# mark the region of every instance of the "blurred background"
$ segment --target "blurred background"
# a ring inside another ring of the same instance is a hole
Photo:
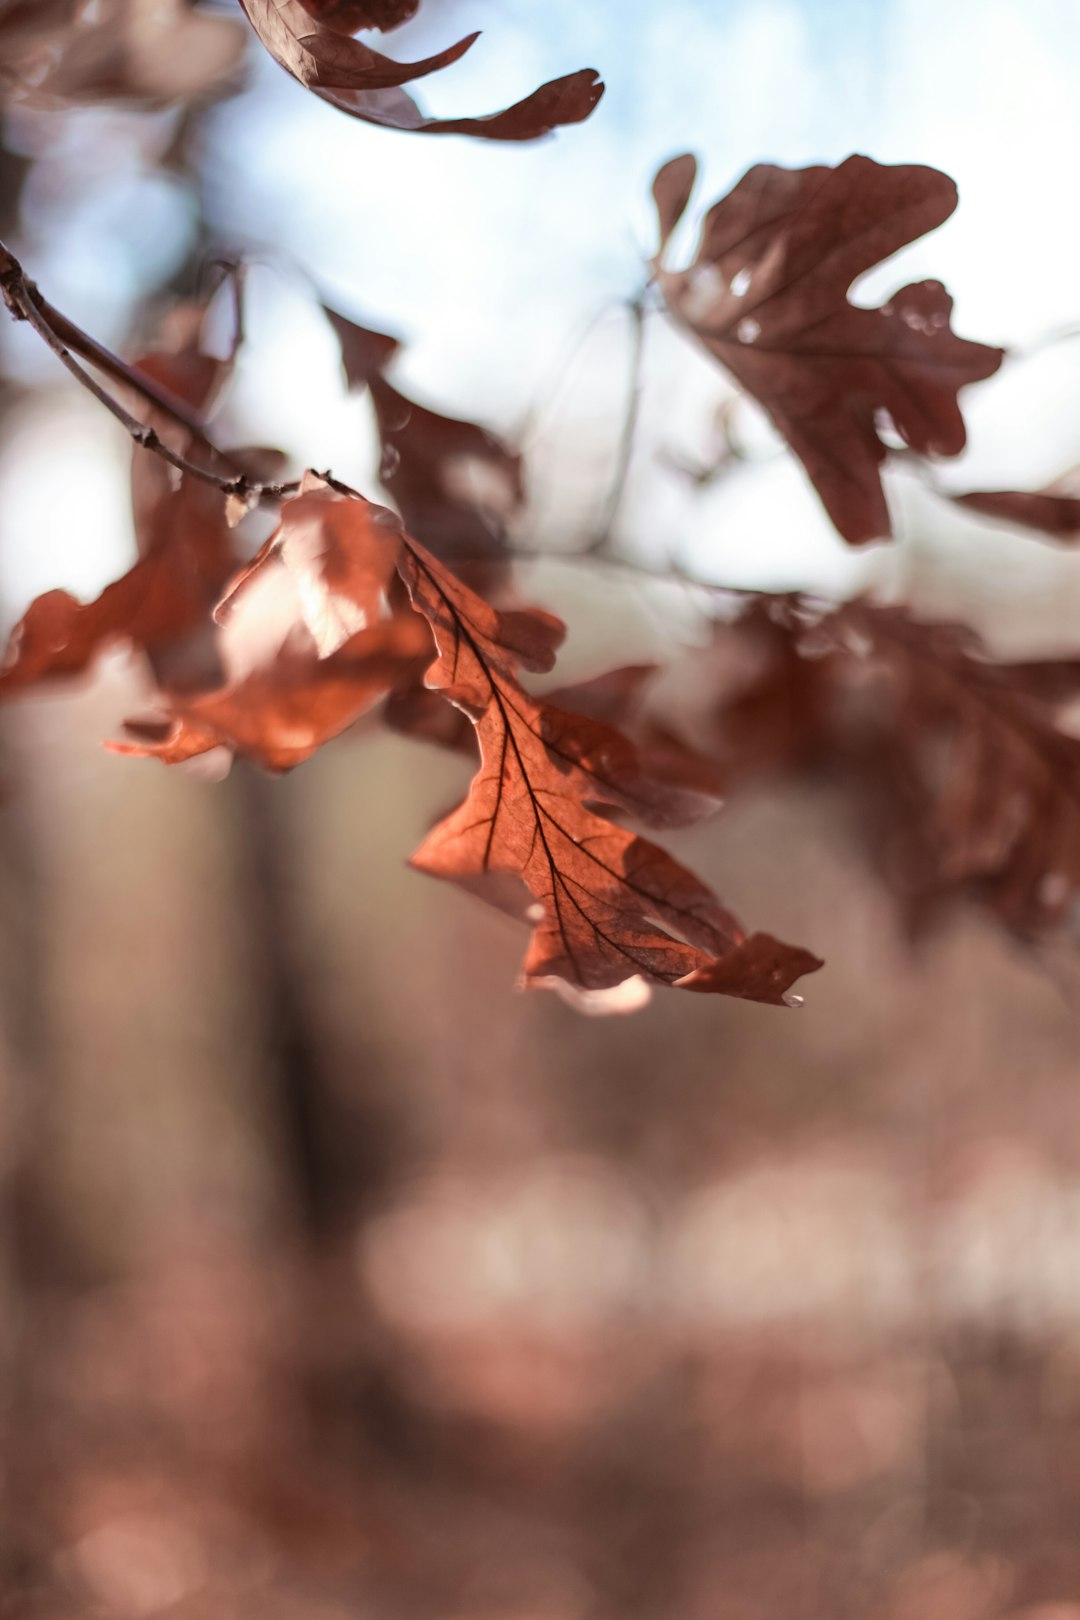
[[[760,785],[672,846],[743,916],[826,957],[800,1012],[665,994],[631,1019],[592,1020],[512,986],[525,940],[511,923],[404,866],[427,826],[464,788],[465,763],[382,731],[346,735],[282,781],[238,767],[217,783],[102,751],[150,690],[136,659],[116,651],[86,681],[24,696],[0,709],[2,1131],[0,1612],[23,1620],[280,1620],[976,1620],[1080,1618],[1080,1005],[1075,964],[1027,956],[978,915],[958,914],[914,951],[863,857],[851,810],[828,785]],[[942,167],[959,181],[959,213],[857,289],[869,301],[922,274],[947,282],[960,333],[1011,348],[1001,375],[968,397],[969,453],[934,474],[945,487],[1037,486],[1080,460],[1080,305],[1072,195],[1080,132],[1080,13],[1070,0],[668,0],[668,4],[435,0],[385,48],[414,57],[482,26],[470,57],[419,88],[435,112],[488,112],[557,74],[593,64],[609,86],[592,120],[531,148],[402,135],[351,122],[292,83],[247,35],[238,8],[128,0],[111,14],[107,60],[88,44],[76,62],[10,63],[0,168],[0,232],[61,310],[130,356],[171,302],[204,288],[217,256],[248,260],[248,330],[221,437],[270,443],[375,492],[379,457],[367,398],[347,395],[319,299],[406,340],[394,381],[434,409],[478,419],[524,447],[530,496],[515,538],[533,554],[521,586],[570,623],[565,679],[648,657],[673,660],[707,634],[700,592],[567,558],[609,519],[651,228],[647,187],[658,164],[684,148],[702,156],[704,204],[755,162],[836,162],[851,151]],[[1080,559],[951,508],[902,466],[888,476],[899,540],[866,555],[846,551],[760,415],[653,312],[645,318],[640,420],[614,536],[625,557],[730,583],[900,594],[934,616],[964,615],[1009,654],[1077,651]],[[0,590],[5,628],[53,585],[90,597],[132,560],[129,441],[26,330],[0,326]]]

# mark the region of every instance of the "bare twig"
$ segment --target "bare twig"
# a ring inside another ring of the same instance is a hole
[[[179,471],[196,478],[246,503],[281,501],[297,491],[297,483],[265,484],[251,479],[207,439],[204,423],[180,400],[105,348],[46,301],[10,250],[0,242],[0,290],[13,319],[26,321],[78,382],[112,414],[139,447],[155,453]],[[223,471],[173,450],[153,427],[137,418],[88,371],[83,361],[128,387],[189,432],[214,461],[232,471]]]
[[[273,485],[252,480],[206,438],[205,425],[184,403],[105,348],[46,301],[14,255],[0,241],[0,292],[14,320],[25,320],[72,375],[124,427],[136,445],[161,457],[175,468],[251,505],[259,501],[276,503],[297,493],[299,481]],[[661,568],[618,552],[611,547],[612,532],[622,503],[635,440],[640,401],[647,288],[630,305],[633,321],[633,343],[627,404],[605,519],[595,539],[578,552],[560,552],[515,545],[509,554],[516,560],[550,561],[612,569],[653,581],[675,583],[715,598],[737,598],[768,593],[701,580],[672,558]],[[128,387],[189,432],[212,459],[234,469],[228,474],[173,450],[149,424],[139,420],[88,371],[83,361]],[[342,495],[359,498],[357,492],[327,471],[319,476]],[[234,351],[243,338],[242,307],[237,294]]]
[[[625,412],[617,450],[612,480],[603,516],[592,549],[602,553],[609,545],[624,499],[636,438],[642,391],[642,370],[645,328],[645,293],[644,289],[628,305],[632,323],[632,343]]]
[[[538,546],[513,545],[508,552],[512,561],[548,563],[623,573],[640,582],[680,586],[689,592],[698,592],[713,601],[751,599],[766,597],[786,598],[792,594],[789,590],[773,590],[767,587],[741,586],[703,579],[686,568],[675,558],[668,558],[657,565],[609,548],[599,550],[593,544],[574,550],[553,550]],[[800,598],[817,606],[830,607],[837,605],[834,600],[811,591],[799,591]],[[467,557],[461,561],[474,560]],[[342,488],[342,493],[351,493]]]

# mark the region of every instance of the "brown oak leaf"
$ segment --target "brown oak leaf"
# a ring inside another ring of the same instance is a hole
[[[848,646],[834,629],[829,615],[796,593],[764,594],[749,597],[735,617],[715,622],[711,644],[693,657],[691,672],[697,686],[716,693],[710,718],[709,750],[732,790],[760,776],[818,768],[839,758],[843,746],[845,679],[849,674]]]
[[[393,359],[401,347],[401,340],[394,336],[362,325],[346,317],[324,303],[322,309],[338,341],[344,373],[350,389],[367,386],[373,377],[379,375]]]
[[[520,141],[536,139],[559,127],[584,120],[593,111],[605,89],[594,70],[584,69],[544,84],[526,98],[501,112],[484,116],[453,119],[426,117],[401,86],[454,63],[474,44],[479,34],[472,33],[436,55],[414,63],[399,63],[316,19],[300,0],[241,0],[241,5],[259,38],[278,63],[304,86],[349,115],[383,127],[434,134],[465,134],[493,140]]]
[[[380,481],[400,509],[406,528],[479,590],[489,591],[499,580],[508,540],[508,526],[524,504],[526,495],[522,455],[498,435],[474,422],[447,416],[413,402],[387,382],[382,372],[400,347],[397,340],[325,309],[341,345],[343,365],[350,387],[366,386],[370,392],[382,449]]]
[[[1080,539],[1080,498],[1048,489],[1034,492],[1003,490],[969,492],[952,496],[954,503],[989,517],[1034,530],[1053,540],[1072,543]]]
[[[843,629],[861,638],[884,684],[885,734],[873,758],[885,761],[898,859],[906,868],[907,886],[924,910],[948,898],[965,897],[986,905],[1013,932],[1028,939],[1048,934],[1068,921],[1080,884],[1080,741],[1062,726],[1063,711],[1079,694],[1073,661],[1011,665],[993,660],[968,627],[920,622],[901,611],[852,602],[837,615]]]
[[[626,754],[612,747],[610,727],[565,713],[526,693],[513,673],[516,665],[541,672],[551,666],[557,641],[552,634],[528,634],[478,597],[414,542],[406,539],[400,567],[413,601],[433,627],[439,656],[427,672],[426,683],[463,709],[478,729],[481,764],[463,805],[430,833],[412,859],[417,868],[485,891],[491,878],[519,879],[531,898],[516,909],[535,927],[523,967],[525,984],[550,985],[572,995],[617,992],[608,1010],[623,1008],[650,985],[667,984],[783,1004],[795,980],[820,966],[818,959],[765,935],[746,936],[740,924],[698,879],[664,851],[607,818],[601,809],[620,804],[654,822],[679,818],[677,790],[658,787],[643,799],[636,771],[626,771]],[[717,962],[733,956],[727,972]],[[735,964],[747,958],[747,972]]]
[[[675,826],[712,814],[723,798],[726,780],[719,766],[655,719],[642,702],[647,688],[657,672],[656,664],[620,666],[586,680],[543,693],[543,702],[555,711],[561,711],[568,726],[583,718],[591,721],[594,737],[600,725],[611,729],[610,755],[625,758],[623,803],[634,779],[660,790],[662,814]],[[477,752],[476,733],[466,714],[442,701],[437,692],[419,685],[397,691],[388,698],[383,717],[391,728],[471,757]],[[651,817],[647,806],[639,813],[646,822]],[[633,745],[633,757],[626,754],[627,740]]]
[[[364,502],[347,500],[314,475],[306,476],[296,497],[284,504],[280,524],[251,563],[234,575],[216,613],[227,648],[221,660],[244,671],[212,690],[172,697],[167,717],[127,721],[131,742],[111,745],[121,752],[153,755],[172,765],[222,746],[276,772],[291,769],[350,726],[395,687],[416,682],[431,659],[431,633],[422,618],[402,603],[398,609],[392,604],[399,551],[399,521],[386,509]],[[276,619],[268,624],[272,602]]]
[[[1069,924],[1080,888],[1080,741],[1067,727],[1068,710],[1080,700],[1080,664],[1074,659],[998,662],[967,626],[924,622],[903,609],[857,600],[830,609],[797,597],[756,598],[736,622],[718,627],[715,648],[727,649],[728,682],[720,681],[714,748],[734,789],[763,765],[780,770],[826,772],[850,791],[866,844],[904,905],[909,924],[920,929],[950,904],[962,899],[984,906],[1020,938],[1038,938]],[[746,662],[746,632],[756,638],[756,662]]]
[[[368,382],[382,446],[380,480],[397,504],[408,529],[421,537],[434,553],[459,571],[472,565],[472,581],[481,587],[494,578],[490,566],[505,555],[508,525],[524,504],[525,492],[522,456],[497,435],[473,422],[449,417],[412,402],[377,374]]]
[[[336,31],[351,35],[366,29],[376,29],[387,32],[403,24],[414,16],[419,8],[420,0],[301,0],[304,7],[317,22]]]
[[[854,278],[948,218],[956,204],[956,187],[946,175],[919,165],[883,166],[864,156],[851,156],[838,166],[790,170],[769,164],[755,166],[706,215],[696,256],[688,269],[673,272],[662,265],[664,248],[689,196],[694,160],[684,155],[663,166],[654,183],[662,237],[655,272],[670,311],[764,408],[803,464],[838,532],[853,545],[888,537],[892,531],[879,471],[887,453],[877,420],[883,412],[906,445],[923,455],[955,455],[965,446],[965,431],[957,397],[960,386],[989,377],[1001,364],[1002,350],[958,338],[950,329],[951,299],[939,281],[925,281],[902,288],[882,309],[857,308],[846,296]]]

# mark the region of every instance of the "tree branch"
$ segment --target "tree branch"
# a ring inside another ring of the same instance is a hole
[[[645,328],[645,294],[644,290],[632,300],[629,307],[632,323],[632,344],[626,404],[612,479],[603,517],[592,548],[598,552],[605,550],[610,542],[623,502],[636,439],[642,389],[641,383]]]
[[[184,403],[104,347],[47,302],[9,249],[0,241],[0,290],[12,318],[26,321],[77,381],[112,414],[139,447],[153,452],[182,473],[198,479],[247,504],[259,501],[277,502],[296,492],[297,483],[271,484],[254,481],[206,438],[205,425]],[[136,392],[205,445],[214,459],[233,471],[221,471],[173,450],[149,424],[139,420],[86,370],[83,360]]]

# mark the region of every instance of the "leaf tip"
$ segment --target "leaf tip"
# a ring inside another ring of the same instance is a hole
[[[698,164],[694,154],[687,152],[675,156],[662,165],[655,176],[652,185],[652,194],[659,222],[659,254],[663,252],[672,234],[686,211],[697,179]]]

